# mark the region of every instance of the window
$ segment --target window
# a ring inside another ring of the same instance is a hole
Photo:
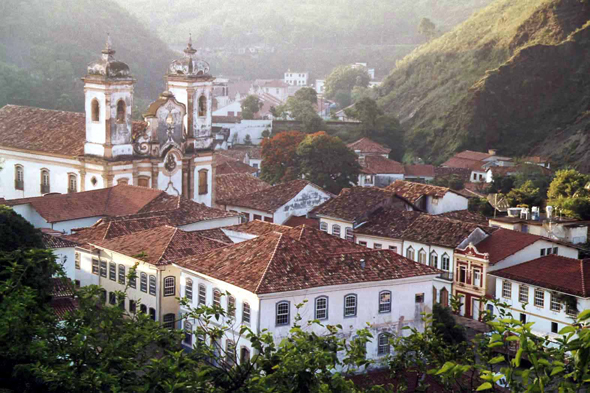
[[[175,289],[175,277],[171,276],[167,276],[169,277],[164,278],[164,296],[173,296],[176,294]]]
[[[524,285],[520,285],[519,288],[519,302],[524,303],[528,303],[529,299],[529,290],[528,286]]]
[[[430,266],[435,267],[433,268],[438,268],[438,257],[437,253],[433,251],[430,255]]]
[[[424,264],[428,263],[427,262],[426,256],[427,256],[425,251],[422,249],[421,249],[418,254],[418,262]]]
[[[119,123],[123,123],[125,122],[126,112],[126,106],[125,102],[122,99],[117,102],[117,111],[116,122]]]
[[[200,96],[198,102],[198,116],[202,117],[206,116],[207,112],[207,98],[204,96]]]
[[[367,247],[367,242],[365,241],[359,241],[358,244],[362,246]]]
[[[140,290],[143,292],[147,293],[147,281],[148,281],[146,272],[145,274],[143,271],[140,275]]]
[[[147,314],[147,306],[143,304],[141,304],[140,307],[140,312],[145,314],[146,312]]]
[[[397,253],[397,247],[395,246],[389,246],[389,250],[390,250]]]
[[[391,291],[381,291],[379,294],[379,313],[387,313],[391,312]]]
[[[502,286],[502,297],[505,298],[510,299],[511,297],[511,288],[512,286],[510,281],[503,281]]]
[[[554,333],[558,333],[559,329],[558,324],[559,323],[553,322],[551,324],[551,332]]]
[[[134,269],[130,272],[132,272],[132,277],[129,277],[129,286],[132,288],[136,288],[136,270]]]
[[[153,308],[149,308],[149,315],[150,319],[153,319],[151,320],[156,321],[156,310]]]
[[[201,305],[205,305],[206,303],[206,289],[205,285],[201,284],[198,287],[198,304]]]
[[[540,289],[535,289],[534,298],[534,305],[537,307],[543,308],[544,306],[544,291]]]
[[[192,304],[193,296],[193,283],[192,279],[186,279],[185,292],[185,296]]]
[[[552,253],[552,249],[550,246],[548,249],[547,247],[546,253],[547,255],[551,255]]]
[[[558,247],[554,247],[553,250],[553,254],[558,254]]]
[[[107,262],[105,261],[100,261],[100,276],[106,278],[107,276]]]
[[[115,292],[110,292],[109,295],[109,302],[111,305],[115,305],[117,303],[116,294]]]
[[[416,304],[420,304],[424,303],[424,293],[419,293],[415,295],[415,302]]]
[[[322,320],[327,319],[328,317],[328,299],[326,296],[322,296],[315,299],[315,319]]]
[[[204,195],[208,193],[208,170],[206,169],[200,169],[198,173],[199,177],[198,182],[198,191],[199,195]]]
[[[335,224],[333,225],[332,226],[332,235],[340,237],[341,229],[341,227],[339,225]]]
[[[253,220],[257,220],[262,221],[262,217],[261,215],[253,214]]]
[[[141,187],[149,187],[149,177],[145,176],[139,176],[138,179],[138,183],[137,185]]]
[[[526,324],[526,314],[522,313],[520,313],[520,321],[522,324]]]
[[[247,347],[242,347],[240,351],[240,364],[245,364],[249,363],[250,359],[250,352]]]
[[[464,266],[460,266],[459,271],[459,281],[462,283],[466,283],[467,281],[467,268]]]
[[[546,251],[544,248],[540,250],[540,255],[541,257],[545,256]]]
[[[117,179],[117,184],[121,184],[128,185],[129,183],[129,179],[125,177],[126,178],[121,178]]]
[[[406,251],[406,257],[411,260],[415,260],[415,252],[413,248],[411,247],[409,247]]]
[[[154,275],[150,275],[149,278],[149,294],[155,296],[156,294],[156,278]]]
[[[523,224],[521,228],[521,232],[526,233],[530,232],[529,231],[528,225],[524,224]]]
[[[132,300],[129,300],[129,309],[130,313],[136,314],[136,308],[137,304],[136,301]]]
[[[382,244],[376,243],[374,243],[374,249],[382,249]]]
[[[353,294],[349,294],[351,295],[346,295],[344,298],[344,317],[355,317],[357,314],[357,295]]]
[[[40,179],[41,193],[44,194],[49,193],[50,191],[50,175],[48,170],[44,169],[42,170],[41,171],[41,181]]]
[[[389,354],[390,350],[389,338],[389,334],[382,333],[378,335],[378,355],[384,355]]]
[[[76,288],[80,288],[81,284],[80,280],[75,280],[74,283],[75,281],[75,286]]]
[[[243,304],[242,315],[242,323],[246,324],[250,324],[250,320],[251,316],[250,306],[248,303],[244,302]]]
[[[126,280],[126,269],[124,265],[123,264],[119,264],[118,281],[119,283],[124,285]]]
[[[93,122],[98,122],[99,120],[99,103],[97,99],[96,98],[92,100],[91,105],[91,118]]]
[[[550,299],[550,310],[553,311],[557,312],[561,311],[561,304],[557,296],[555,296],[557,295],[552,293]]]
[[[105,289],[101,289],[101,299],[102,303],[105,303],[106,305],[107,297],[107,291]]]
[[[235,365],[236,359],[236,346],[233,340],[226,340],[226,359],[227,363],[231,366]]]
[[[98,275],[99,273],[99,260],[97,259],[92,259],[92,274]]]
[[[272,223],[273,222],[273,218],[271,217],[264,216],[263,218],[264,222],[268,222]]]
[[[68,177],[68,193],[73,193],[77,192],[77,176],[74,174],[69,174]]]
[[[192,325],[189,321],[185,321],[184,324],[184,343],[190,346],[192,346],[192,335],[193,337],[192,330]]]
[[[473,272],[473,285],[479,287],[481,286],[481,271],[477,269],[474,269]]]
[[[20,165],[15,165],[15,189],[18,190],[24,190],[24,168]]]
[[[345,230],[345,236],[346,240],[350,241],[354,241],[353,228],[349,227],[348,226]]]
[[[81,269],[80,262],[80,253],[76,252],[75,255],[75,269],[79,270]]]
[[[174,329],[175,327],[175,314],[171,313],[167,314],[166,313],[163,317],[163,327],[169,329]]]
[[[214,289],[213,292],[213,305],[217,307],[221,307],[221,293],[218,289]]]
[[[228,296],[228,302],[227,315],[231,318],[235,318],[236,301],[235,297],[231,296]]]
[[[115,282],[117,277],[116,264],[112,262],[110,263],[109,264],[109,279]]]
[[[290,306],[289,302],[285,301],[281,301],[276,304],[276,325],[278,326],[289,325],[290,323]]]
[[[442,270],[449,271],[450,267],[450,260],[449,256],[445,253],[446,254],[443,254],[441,262],[442,262],[441,267]]]
[[[325,222],[321,222],[320,225],[320,230],[323,231],[327,232],[328,230],[328,224]]]

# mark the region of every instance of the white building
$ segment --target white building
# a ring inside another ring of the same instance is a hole
[[[288,71],[284,73],[284,77],[283,81],[288,84],[292,86],[307,86],[308,82],[309,74],[308,72],[291,72],[289,69]]]
[[[342,335],[354,340],[356,330],[367,327],[374,336],[374,340],[367,346],[367,357],[378,360],[390,352],[388,337],[402,333],[402,327],[409,326],[423,329],[422,313],[432,310],[432,287],[437,271],[429,266],[416,264],[391,251],[381,250],[338,254],[329,256],[320,253],[321,244],[311,245],[277,232],[267,234],[200,257],[186,259],[176,263],[181,271],[181,296],[187,297],[192,307],[217,304],[227,310],[230,304],[235,311],[225,322],[233,328],[216,344],[223,348],[238,348],[238,358],[253,356],[253,349],[249,341],[242,337],[238,342],[234,341],[241,326],[248,325],[256,334],[268,329],[278,343],[287,336],[298,312],[304,325],[306,321],[318,319],[324,324],[342,324]],[[193,332],[197,322],[186,315],[190,310],[181,307],[186,334],[184,345],[191,348],[195,342]],[[322,334],[323,328],[312,325],[308,328]],[[304,306],[297,311],[296,305],[305,301]],[[221,296],[227,291],[230,296]]]
[[[540,336],[548,336],[553,339],[562,337],[558,334],[563,327],[572,326],[579,311],[590,309],[590,261],[568,258],[553,254],[489,273],[496,278],[495,292],[498,299],[508,304],[507,311],[511,313],[513,317],[524,323],[535,322],[531,330]]]
[[[64,272],[69,279],[74,280],[76,279],[75,271],[75,257],[76,259],[75,249],[79,244],[69,239],[62,237],[63,233],[51,230],[43,230],[42,233],[43,244],[47,249],[51,249],[56,257],[56,262],[62,266]]]
[[[430,185],[406,181],[397,180],[386,188],[386,189],[407,200],[424,211],[430,214],[441,214],[449,212],[467,210],[468,208],[468,198],[449,188]]]
[[[369,155],[358,159],[362,169],[359,175],[358,185],[364,187],[370,187],[374,186],[379,187],[385,187],[398,180],[403,180],[405,176],[405,169],[402,164],[379,155]]]
[[[324,94],[325,92],[325,79],[317,79],[315,82],[315,89],[318,95],[319,94]]]

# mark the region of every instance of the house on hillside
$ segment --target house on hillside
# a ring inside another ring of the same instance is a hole
[[[289,89],[290,85],[281,80],[257,80],[250,86],[249,94],[261,96],[267,94],[273,97],[282,103],[286,102],[289,95]]]
[[[273,186],[262,190],[232,198],[224,202],[226,210],[240,213],[245,217],[247,221],[254,220],[259,220],[281,224],[288,220],[292,216],[304,216],[315,207],[320,205],[331,198],[332,194],[324,190],[320,187],[314,184],[304,180],[294,180],[289,182]]]
[[[487,170],[493,166],[513,166],[514,164],[510,157],[502,157],[497,155],[495,150],[491,149],[486,153],[467,150],[456,154],[441,165],[442,167],[459,168],[465,168],[471,170],[470,181],[475,182],[487,182]]]
[[[361,170],[359,176],[358,185],[364,187],[370,187],[374,186],[379,187],[385,187],[397,180],[403,180],[405,171],[403,165],[397,161],[391,160],[380,155],[367,155],[361,158],[360,156],[358,161],[361,166]]]
[[[468,198],[449,188],[406,181],[397,180],[385,189],[391,191],[418,207],[422,210],[430,214],[439,214],[459,210],[468,210]]]
[[[342,336],[351,340],[355,339],[357,329],[368,328],[374,338],[367,346],[367,358],[379,361],[390,352],[389,337],[403,333],[401,328],[408,326],[423,330],[422,313],[432,310],[433,302],[432,295],[433,281],[438,273],[436,269],[416,263],[388,250],[367,250],[363,252],[340,252],[336,254],[321,254],[322,242],[312,245],[278,232],[272,232],[198,257],[191,257],[175,263],[181,271],[181,297],[186,297],[192,307],[217,304],[229,312],[221,322],[230,326],[230,331],[217,341],[206,343],[231,352],[237,350],[236,362],[253,356],[255,351],[250,342],[242,335],[237,334],[241,326],[247,326],[255,333],[269,331],[278,343],[288,335],[298,314],[307,327],[306,321],[319,320],[324,324],[343,325]],[[180,312],[185,334],[183,345],[190,349],[198,338],[193,334],[198,321],[182,316],[190,311],[182,307]],[[308,328],[320,333],[324,328],[311,324]],[[295,307],[299,304],[305,304],[300,308]]]
[[[347,145],[347,147],[356,153],[359,158],[364,158],[367,156],[381,156],[387,159],[391,150],[391,149],[384,146],[371,140],[371,139],[365,137]]]
[[[419,164],[412,165],[404,165],[404,180],[408,180],[413,182],[428,183],[434,181],[435,177],[435,168],[433,165]]]

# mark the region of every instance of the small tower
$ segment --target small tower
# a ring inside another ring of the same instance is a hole
[[[170,65],[166,76],[167,88],[176,98],[179,102],[185,105],[187,109],[187,116],[185,122],[189,145],[193,145],[197,150],[210,148],[213,142],[212,125],[213,78],[209,72],[209,64],[205,61],[195,57],[197,50],[192,47],[192,37],[189,36],[187,47],[184,51],[185,55],[182,59],[175,60]]]
[[[98,61],[88,64],[87,75],[83,78],[85,95],[86,129],[86,141],[84,151],[85,155],[91,155],[109,158],[119,156],[132,154],[132,126],[133,86],[135,82],[131,75],[128,65],[114,59],[115,50],[113,50],[110,36],[107,36],[106,44],[101,57]]]

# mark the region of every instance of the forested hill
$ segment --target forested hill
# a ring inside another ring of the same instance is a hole
[[[456,151],[464,149],[482,150],[496,147],[504,155],[522,155],[533,153],[549,156],[562,164],[573,165],[585,170],[590,170],[590,149],[587,140],[590,128],[590,3],[583,0],[497,0],[450,32],[422,46],[402,60],[386,79],[380,90],[380,104],[390,113],[396,114],[407,128],[406,147],[427,161],[438,163]]]
[[[324,77],[334,66],[356,62],[368,62],[370,67],[377,69],[378,76],[385,76],[396,62],[426,38],[417,30],[422,18],[431,18],[438,31],[447,31],[470,16],[475,11],[489,4],[491,0],[245,0],[116,0],[147,24],[175,49],[180,49],[188,32],[192,32],[196,46],[217,51],[209,59],[213,70],[218,73],[249,78],[279,78],[288,69],[300,71],[309,71],[314,79]],[[274,48],[275,52],[238,56],[234,51],[238,49],[265,45],[269,48]]]
[[[137,105],[148,99],[155,99],[164,87],[163,76],[169,63],[178,56],[152,32],[126,10],[110,0],[0,0],[0,107],[8,103],[66,110],[83,111],[83,85],[80,79],[85,75],[87,64],[99,58],[109,32],[116,52],[115,57],[129,64],[133,75],[137,80],[136,89]]]

